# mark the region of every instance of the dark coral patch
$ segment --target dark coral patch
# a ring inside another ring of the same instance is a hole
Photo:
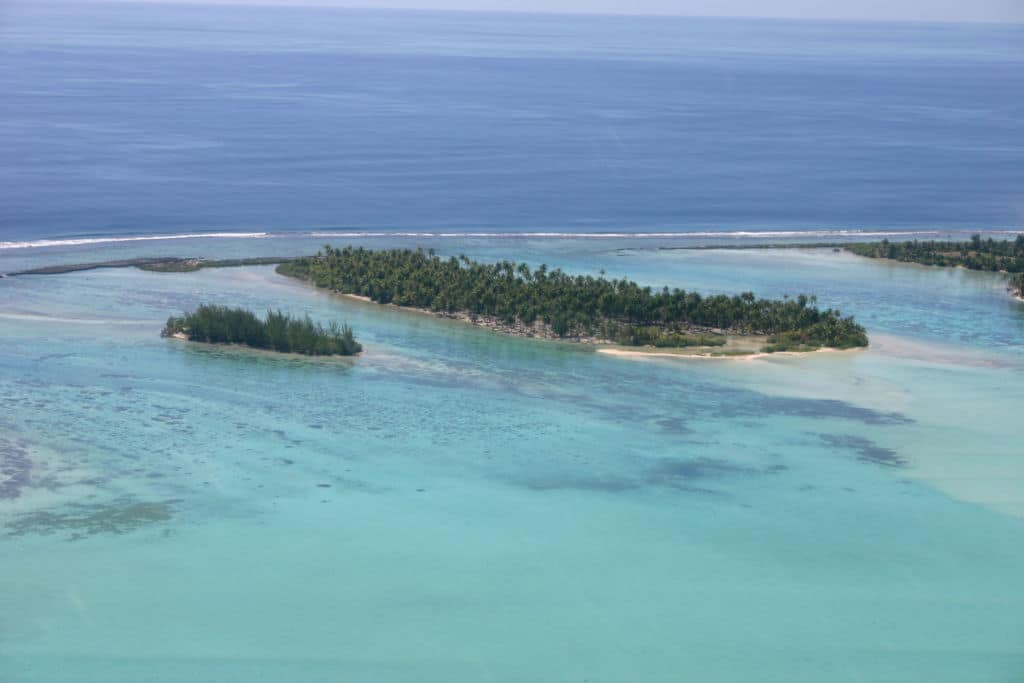
[[[704,457],[689,459],[667,459],[641,471],[635,477],[617,476],[555,476],[531,479],[524,483],[530,489],[542,491],[546,490],[573,489],[615,493],[646,488],[669,488],[673,490],[704,494],[720,495],[721,492],[694,483],[729,476],[743,476],[776,474],[787,469],[784,465],[774,465],[764,469],[740,465],[726,460]]]
[[[890,467],[900,467],[906,465],[906,460],[898,454],[895,450],[879,446],[867,438],[851,435],[840,435],[820,434],[819,439],[831,448],[850,450],[857,454],[859,461]]]
[[[29,485],[31,477],[32,463],[27,450],[24,445],[7,441],[0,441],[0,499],[13,499],[19,497],[23,488]]]
[[[570,489],[576,489],[607,492],[619,492],[640,488],[640,482],[626,478],[608,477],[550,477],[532,479],[525,483],[527,488],[540,491]]]
[[[664,432],[672,434],[689,434],[694,431],[689,427],[684,419],[676,417],[669,417],[656,420],[656,423]]]
[[[649,473],[646,479],[651,483],[668,483],[680,479],[690,480],[721,476],[728,474],[748,474],[759,473],[757,469],[741,466],[724,460],[711,458],[695,458],[693,459],[675,459],[662,462]]]
[[[44,510],[20,515],[8,524],[6,536],[20,536],[30,534],[40,534],[44,535],[62,532],[68,533],[68,540],[77,540],[99,534],[125,534],[145,526],[168,521],[173,517],[175,504],[180,500],[171,500],[156,502],[147,502],[130,499],[121,499],[101,504],[73,504],[59,510]]]
[[[174,516],[174,504],[181,502],[176,500],[153,502],[138,501],[131,499],[121,499],[116,501],[88,505],[79,503],[57,510],[42,510],[21,515],[8,524],[6,536],[23,536],[33,533],[47,534],[65,531],[69,533],[68,541],[75,541],[103,533],[127,533],[147,525],[168,521]]]
[[[819,400],[812,400],[782,397],[765,397],[760,401],[762,410],[771,414],[819,418],[837,418],[853,420],[872,425],[894,425],[909,424],[913,422],[911,418],[896,412],[882,412],[854,405],[847,402],[833,399]]]

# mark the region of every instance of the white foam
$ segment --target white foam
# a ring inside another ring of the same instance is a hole
[[[317,231],[305,233],[296,233],[296,236],[336,238],[399,237],[428,238],[477,238],[578,239],[639,239],[734,238],[738,239],[761,238],[819,237],[878,237],[901,236],[934,236],[948,233],[936,230],[918,231],[813,230],[799,231],[709,231],[687,232],[465,232],[340,231]],[[997,231],[989,231],[985,234],[996,234]]]
[[[111,243],[209,238],[259,238],[268,237],[270,233],[262,232],[225,232],[221,233],[195,233],[164,235],[96,237],[63,239],[59,240],[50,239],[23,241],[6,241],[0,242],[0,249],[14,249],[39,248],[86,245]]]
[[[892,238],[938,237],[945,235],[966,235],[975,231],[929,230],[914,230],[896,231],[845,229],[754,231],[634,232],[572,232],[550,231],[494,232],[376,231],[357,231],[340,229],[282,233],[260,232],[228,232],[70,238],[0,242],[0,250],[61,247],[115,243],[217,238],[222,239],[299,238],[351,238],[488,239],[730,239],[738,240],[799,238],[810,239]],[[986,230],[984,235],[1022,235],[1022,230]]]

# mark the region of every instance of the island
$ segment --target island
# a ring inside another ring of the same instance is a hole
[[[238,345],[284,353],[293,353],[317,356],[350,356],[362,352],[362,346],[355,340],[351,327],[333,322],[326,328],[315,322],[307,315],[301,318],[293,317],[280,311],[269,311],[262,320],[249,310],[204,304],[181,317],[170,316],[162,332],[162,336],[215,344]]]
[[[1019,298],[1024,297],[1024,235],[1018,235],[1014,241],[1006,240],[982,239],[981,234],[974,234],[969,241],[964,242],[935,240],[894,242],[884,239],[879,242],[853,243],[844,245],[845,249],[860,256],[944,267],[960,267],[972,270],[1010,273],[1009,290]]]
[[[442,258],[430,250],[415,249],[368,250],[363,248],[326,246],[314,256],[293,259],[277,266],[277,272],[344,295],[460,319],[504,333],[521,336],[630,347],[722,349],[720,355],[867,347],[868,339],[863,327],[834,309],[819,310],[815,298],[803,295],[777,300],[758,298],[752,293],[706,296],[680,289],[642,287],[630,280],[569,274],[543,265],[533,270],[526,264],[503,261],[493,264],[476,263],[465,256]],[[748,338],[747,344],[729,344],[736,337]],[[758,345],[752,348],[749,339],[757,340]]]
[[[292,257],[256,257],[232,259],[214,259],[167,257],[140,257],[136,258],[96,262],[51,265],[6,273],[5,276],[13,277],[28,275],[53,275],[100,269],[133,267],[152,272],[179,273],[196,271],[207,268],[219,268],[264,265],[274,265],[286,262]]]

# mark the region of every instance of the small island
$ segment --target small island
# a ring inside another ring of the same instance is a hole
[[[216,344],[230,344],[285,353],[293,353],[317,356],[350,356],[362,352],[362,346],[355,340],[351,327],[333,322],[326,328],[319,323],[314,323],[308,315],[302,318],[293,317],[280,311],[268,311],[265,319],[261,320],[252,312],[245,309],[204,304],[181,317],[170,317],[162,332],[162,336]]]
[[[179,273],[192,272],[208,268],[220,268],[261,265],[274,265],[286,262],[292,257],[256,257],[233,259],[217,259],[166,257],[139,257],[138,258],[111,260],[112,261],[63,264],[33,268],[6,273],[5,276],[43,275],[53,275],[100,269],[134,267],[146,271],[166,273]]]
[[[879,242],[844,244],[845,249],[860,256],[944,267],[960,267],[972,270],[1010,273],[1009,290],[1018,298],[1024,297],[1024,235],[1018,235],[1014,241],[1006,240],[982,239],[981,234],[974,234],[968,242],[942,241],[918,241],[892,242],[886,239]]]
[[[293,259],[276,267],[278,272],[342,294],[459,319],[512,335],[631,347],[725,349],[714,355],[743,355],[757,352],[804,351],[866,347],[869,341],[863,327],[834,309],[819,310],[813,296],[767,300],[751,294],[705,296],[679,289],[654,290],[628,280],[569,274],[542,266],[533,270],[526,264],[507,261],[483,265],[464,256],[445,259],[422,249],[369,250],[362,248],[328,246],[313,256]],[[758,341],[756,347],[729,345],[737,337]]]

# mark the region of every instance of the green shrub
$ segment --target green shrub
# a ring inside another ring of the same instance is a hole
[[[199,306],[196,310],[181,317],[170,317],[162,333],[163,337],[183,333],[189,340],[220,344],[239,344],[256,348],[310,355],[352,355],[360,352],[363,348],[355,339],[350,327],[332,322],[326,329],[320,323],[314,323],[308,315],[302,318],[295,318],[279,311],[268,311],[265,320],[260,320],[253,312],[243,309],[204,304]]]

